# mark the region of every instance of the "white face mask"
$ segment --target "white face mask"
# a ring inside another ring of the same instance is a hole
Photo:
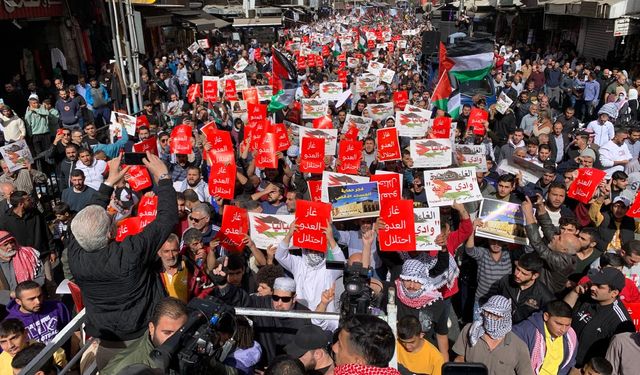
[[[304,259],[306,264],[310,267],[316,267],[320,265],[324,260],[325,259],[325,255],[324,254],[320,252],[303,249],[302,253],[303,259]]]

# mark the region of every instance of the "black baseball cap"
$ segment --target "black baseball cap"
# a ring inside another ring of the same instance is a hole
[[[608,285],[612,289],[622,291],[625,286],[625,276],[619,270],[612,267],[606,267],[601,270],[591,270],[588,275],[589,278],[593,284],[602,285]]]
[[[287,355],[296,358],[300,358],[308,351],[327,347],[331,343],[331,338],[328,332],[323,330],[319,327],[314,325],[306,325],[299,329],[291,342],[285,346],[285,351]]]

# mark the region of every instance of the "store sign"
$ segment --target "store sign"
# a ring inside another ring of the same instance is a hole
[[[30,18],[53,17],[62,16],[63,5],[61,0],[15,0],[11,1],[3,1],[0,7],[0,19],[15,19]]]
[[[629,18],[620,18],[615,20],[614,27],[614,37],[624,36],[634,34],[639,30],[636,24],[631,22],[633,21]]]

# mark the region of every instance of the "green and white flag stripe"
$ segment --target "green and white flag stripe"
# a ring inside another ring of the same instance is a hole
[[[461,107],[461,98],[460,94],[458,90],[456,90],[451,93],[451,95],[448,100],[447,105],[447,112],[453,119],[457,119],[460,113]]]
[[[456,79],[460,82],[463,82],[483,79],[490,71],[493,65],[493,53],[483,53],[481,54],[469,55],[465,56],[449,57],[454,63],[453,67],[451,68],[451,72]]]

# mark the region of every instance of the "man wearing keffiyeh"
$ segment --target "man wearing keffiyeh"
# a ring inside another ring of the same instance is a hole
[[[511,300],[498,294],[488,299],[486,303],[480,307],[481,313],[479,320],[465,326],[452,349],[458,355],[455,362],[479,362],[485,364],[489,371],[489,375],[515,374],[522,375],[533,375],[527,346],[519,337],[512,333],[511,306]]]

